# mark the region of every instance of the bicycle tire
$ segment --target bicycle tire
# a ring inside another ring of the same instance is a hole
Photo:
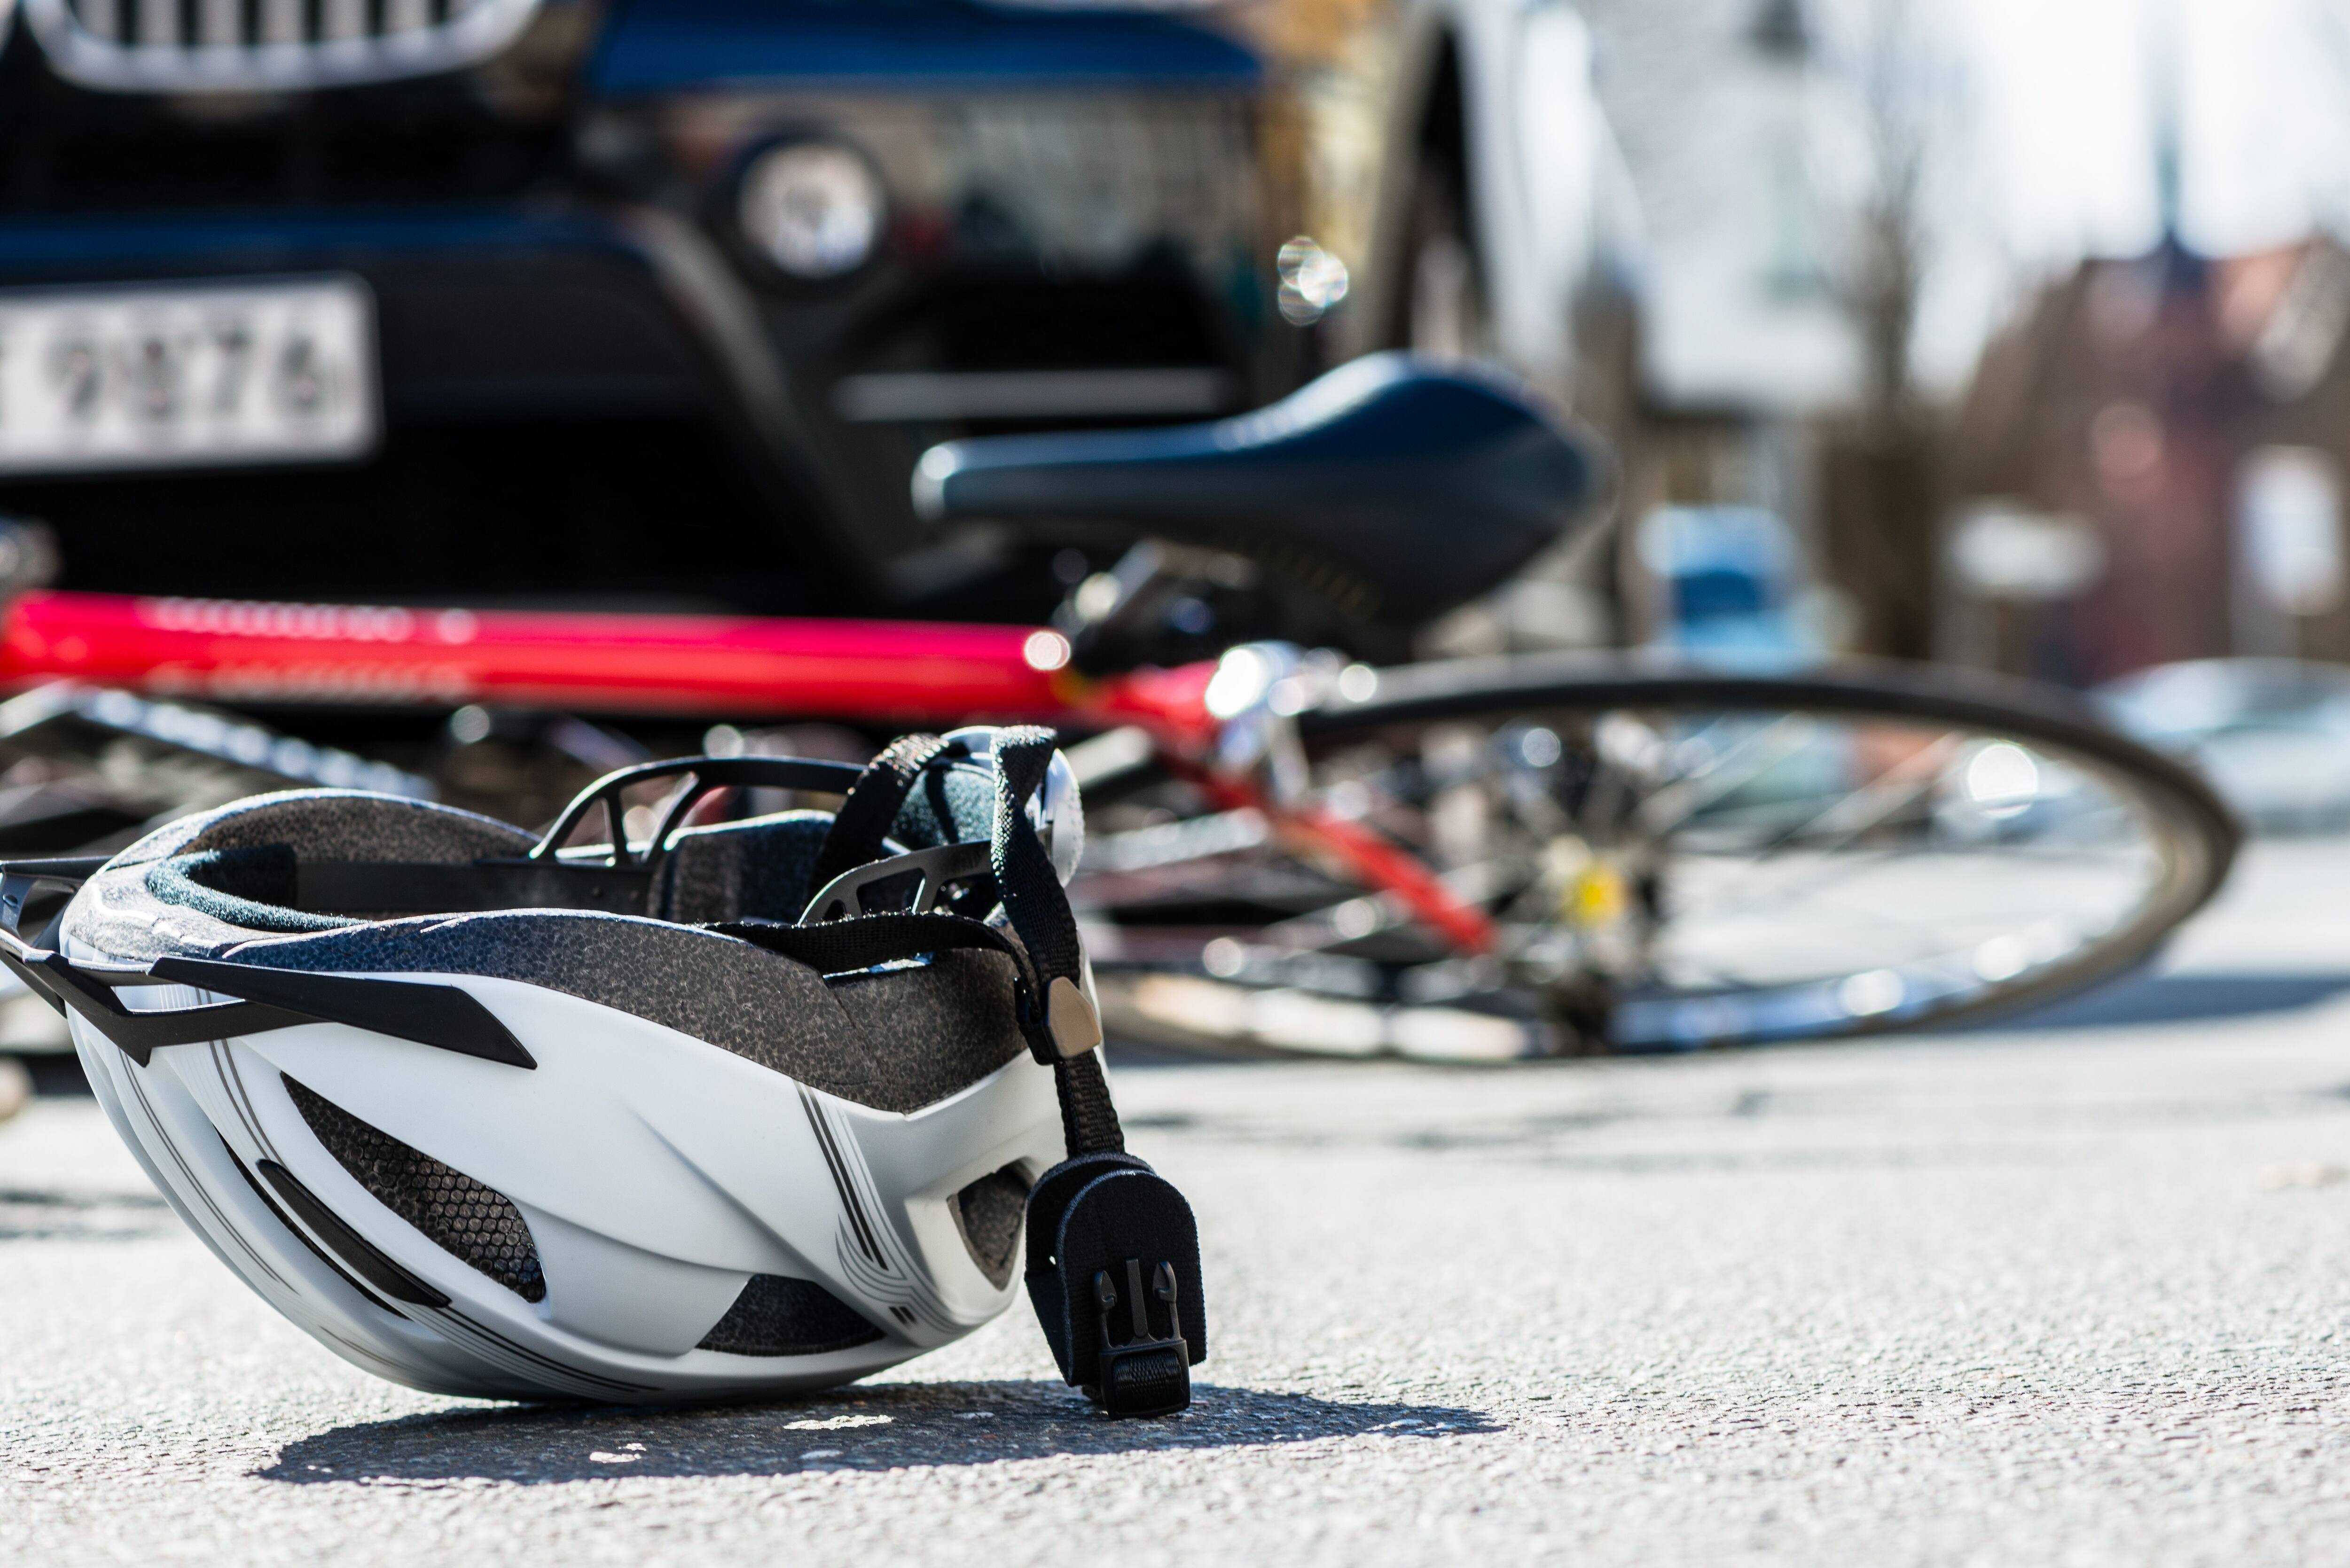
[[[2122,804],[2145,836],[2153,878],[2121,919],[2056,959],[1890,1008],[1814,1019],[1809,1028],[1731,1027],[1613,1042],[1629,1050],[1776,1038],[1791,1033],[1855,1034],[1963,1023],[2037,1005],[2077,992],[2144,962],[2177,927],[2208,902],[2227,877],[2241,839],[2233,816],[2207,784],[2180,763],[2112,731],[2083,701],[2052,689],[2001,678],[1921,666],[1861,661],[1800,672],[1740,673],[1635,654],[1578,654],[1448,661],[1379,670],[1370,691],[1331,700],[1298,717],[1300,739],[1316,755],[1383,735],[1466,721],[1495,724],[1531,714],[1642,713],[1826,717],[1861,726],[1902,726],[1973,737],[1971,746],[2011,742],[2094,781]],[[1199,1044],[1233,1044],[1207,1032],[1149,1028],[1142,1032]],[[1726,1010],[1728,991],[1690,1001]]]

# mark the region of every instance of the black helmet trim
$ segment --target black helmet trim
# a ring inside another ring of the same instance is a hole
[[[233,962],[173,957],[158,958],[142,972],[112,974],[75,965],[53,950],[36,948],[0,929],[0,962],[62,1015],[70,1006],[142,1066],[156,1049],[323,1022],[348,1023],[413,1042],[527,1069],[536,1064],[494,1014],[460,987],[425,982],[293,973]],[[182,1008],[132,1011],[119,1000],[118,989],[153,981],[183,984],[242,1000]]]

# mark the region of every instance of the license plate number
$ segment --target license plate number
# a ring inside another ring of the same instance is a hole
[[[329,276],[247,284],[0,293],[0,472],[63,472],[214,464],[338,461],[365,456],[378,441],[378,402],[372,298],[363,281]]]

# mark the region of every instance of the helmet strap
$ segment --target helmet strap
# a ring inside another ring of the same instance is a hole
[[[1053,1066],[1069,1158],[1045,1174],[1031,1191],[1027,1210],[1025,1284],[1063,1376],[1113,1417],[1174,1415],[1191,1403],[1189,1367],[1205,1358],[1207,1332],[1196,1222],[1180,1192],[1126,1148],[1097,1048],[1102,1038],[1081,939],[1054,867],[1029,819],[1026,804],[1045,779],[1056,738],[1048,729],[1024,727],[999,732],[995,746],[997,790],[991,843],[992,864],[1006,916],[1027,952],[1045,1017],[1029,1030],[1032,1051]]]
[[[967,755],[964,746],[931,734],[916,733],[901,736],[872,759],[847,792],[818,853],[809,887],[821,888],[847,871],[882,857],[885,838],[911,792],[932,763]]]

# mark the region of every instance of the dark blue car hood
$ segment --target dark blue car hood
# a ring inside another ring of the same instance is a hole
[[[1257,57],[1231,37],[1193,23],[1148,12],[1067,10],[981,5],[970,0],[619,0],[587,67],[587,87],[593,96],[638,96],[757,82],[958,87],[1101,84],[1245,88],[1263,73]]]

